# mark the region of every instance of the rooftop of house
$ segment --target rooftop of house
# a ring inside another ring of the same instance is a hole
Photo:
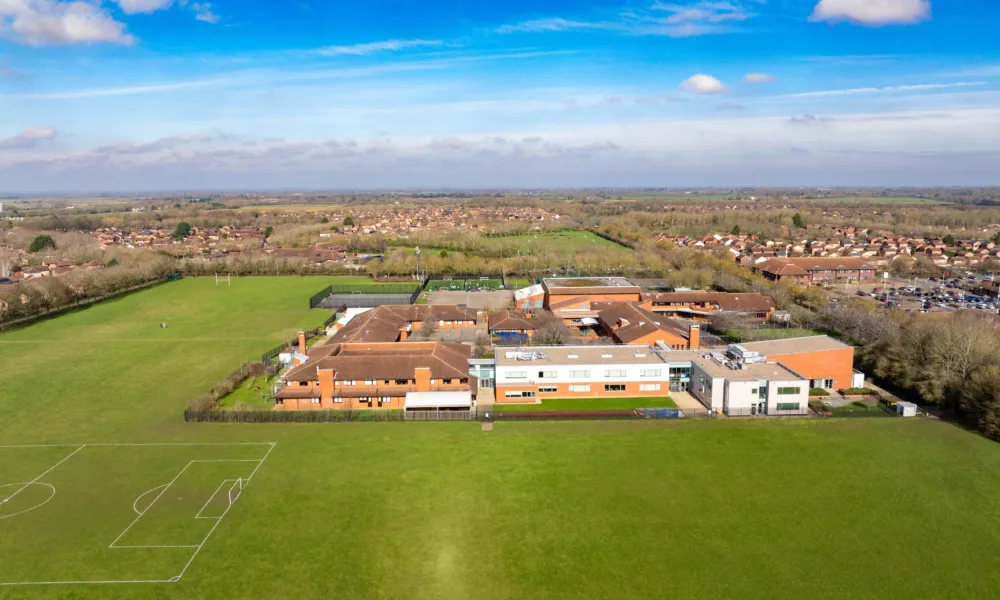
[[[400,336],[400,332],[410,323],[432,320],[437,321],[477,321],[477,310],[451,305],[383,305],[357,315],[331,338],[331,343],[359,342],[395,342]]]
[[[488,316],[488,327],[490,331],[499,330],[533,330],[537,329],[537,322],[533,319],[528,319],[525,313],[517,311],[502,311]]]
[[[696,291],[689,292],[649,293],[643,293],[643,301],[651,301],[655,303],[695,304],[716,303],[722,311],[745,312],[764,312],[774,309],[774,302],[770,297],[755,293],[735,293]]]
[[[583,365],[604,364],[664,364],[664,359],[647,345],[596,345],[592,346],[532,346],[523,350],[499,350],[496,357],[498,366],[522,365],[528,367],[539,365],[566,365],[579,364]]]
[[[395,343],[345,343],[320,346],[310,351],[308,361],[289,370],[282,378],[287,381],[318,381],[318,371],[331,369],[335,371],[335,381],[351,381],[413,379],[415,368],[430,368],[432,378],[468,378],[468,360],[470,356],[469,346],[461,343],[435,342],[401,344]]]
[[[598,319],[605,328],[613,331],[613,335],[623,343],[630,343],[660,332],[665,332],[673,336],[688,339],[689,335],[688,328],[680,321],[660,315],[639,307],[631,303],[613,302],[596,302],[591,305],[598,313]]]

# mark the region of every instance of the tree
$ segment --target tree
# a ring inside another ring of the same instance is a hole
[[[345,227],[353,227],[355,224],[353,218],[350,216],[348,216],[344,218],[343,225]]]
[[[946,234],[942,239],[942,240],[946,245],[950,247],[955,246],[955,239],[953,235],[949,234]]]
[[[14,268],[18,265],[17,255],[13,252],[5,248],[0,248],[0,277],[9,277],[13,274]]]
[[[493,352],[491,340],[489,335],[481,332],[482,333],[477,334],[474,347],[474,352],[478,358],[489,358],[493,356]]]
[[[321,223],[325,224],[329,223],[329,218],[325,216],[321,218]]]
[[[264,234],[264,238],[266,239],[270,237],[273,232],[274,228],[271,226],[269,226],[265,229]]]
[[[554,317],[549,316],[540,318],[540,324],[533,338],[533,342],[543,345],[563,345],[569,340],[570,336],[569,332],[564,324],[558,319]]]
[[[52,237],[46,234],[42,234],[35,237],[29,245],[29,252],[36,253],[48,249],[56,249],[56,244]]]
[[[431,339],[437,333],[437,319],[432,313],[428,318],[428,319],[422,322],[417,334],[418,338],[425,340]]]
[[[440,257],[443,258],[447,258],[448,256],[448,252],[446,249],[442,249],[440,252]]]
[[[792,218],[793,225],[798,228],[802,229],[806,228],[806,224],[804,219],[799,213],[795,213]]]
[[[740,228],[738,224],[734,225],[731,231],[731,235],[735,236],[740,235]]]
[[[185,238],[190,235],[191,229],[191,225],[186,222],[180,222],[176,227],[173,236],[177,240],[181,240]]]

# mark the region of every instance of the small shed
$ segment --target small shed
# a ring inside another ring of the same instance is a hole
[[[917,405],[913,403],[904,401],[900,401],[896,403],[897,411],[897,415],[903,417],[915,417],[917,413]]]

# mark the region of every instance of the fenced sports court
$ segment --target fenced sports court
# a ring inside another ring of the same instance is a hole
[[[0,446],[0,528],[5,542],[0,557],[0,589],[18,586],[173,583],[198,566],[196,559],[224,519],[232,519],[242,497],[253,490],[247,487],[275,445],[271,442],[226,444],[108,444]]]
[[[398,283],[350,285],[333,285],[325,288],[310,298],[310,308],[326,308],[335,309],[343,307],[356,308],[376,307],[383,305],[405,305],[414,304],[422,289],[421,283],[405,283]]]
[[[453,278],[443,277],[439,279],[432,279],[428,281],[425,290],[430,292],[437,291],[494,291],[504,289],[504,283],[502,278],[496,277],[455,277]]]

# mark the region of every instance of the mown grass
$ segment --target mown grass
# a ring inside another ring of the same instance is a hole
[[[1000,445],[944,423],[912,418],[500,423],[489,433],[474,423],[386,423],[247,425],[184,424],[180,416],[185,404],[240,363],[326,317],[326,311],[309,312],[306,299],[330,279],[250,279],[219,289],[209,279],[172,283],[0,336],[0,444],[131,442],[203,443],[273,441],[275,448],[179,582],[166,584],[0,588],[0,598],[262,599],[311,598],[448,599],[796,598],[833,599],[992,598],[1000,594],[1000,495]],[[59,490],[54,501],[31,512],[31,520],[0,520],[0,581],[11,572],[83,578],[152,572],[160,560],[156,550],[110,550],[106,547],[133,517],[134,492],[164,483],[188,451],[138,452],[127,461],[89,448],[43,477]],[[31,481],[60,457],[2,457],[0,481]],[[219,447],[198,457],[237,452]]]
[[[676,408],[677,406],[670,397],[652,398],[579,398],[557,399],[544,399],[538,404],[519,404],[499,403],[494,406],[495,410],[499,412],[527,412],[550,411],[599,410],[626,410],[642,408]]]

